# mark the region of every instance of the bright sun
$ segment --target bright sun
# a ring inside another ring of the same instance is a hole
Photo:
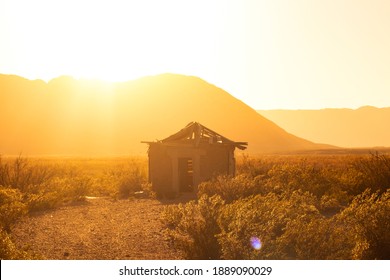
[[[260,109],[285,108],[296,109],[334,107],[356,108],[364,105],[389,106],[390,100],[389,90],[390,40],[388,29],[390,25],[390,1],[374,0],[375,4],[367,1],[346,1],[342,6],[336,1],[319,1],[185,0],[0,0],[0,73],[18,75],[30,79],[42,79],[47,81],[62,75],[69,75],[76,78],[97,79],[108,81],[126,81],[145,76],[169,73],[197,76],[222,88],[252,107]]]
[[[213,32],[209,20],[213,16],[206,11],[201,10],[202,5],[190,5],[175,1],[114,1],[60,1],[40,0],[23,2],[24,8],[20,9],[17,4],[13,5],[11,1],[6,8],[10,10],[9,15],[20,15],[15,18],[7,18],[7,22],[12,25],[9,30],[16,30],[19,49],[13,53],[23,53],[25,57],[12,57],[8,59],[21,59],[29,61],[26,71],[28,76],[54,77],[58,75],[67,74],[80,78],[102,79],[111,81],[126,80],[146,75],[172,71],[179,72],[185,72],[189,66],[194,68],[193,62],[189,65],[188,58],[192,61],[198,59],[200,70],[202,66],[202,60],[212,59],[214,53],[204,50],[211,49],[207,42],[212,42]],[[177,13],[175,9],[166,9],[167,5],[179,9],[181,13]],[[202,34],[198,34],[200,30],[210,30]],[[36,5],[45,8],[37,10]],[[44,75],[38,72],[46,69]]]

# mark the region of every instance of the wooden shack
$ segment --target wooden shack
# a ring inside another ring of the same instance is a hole
[[[191,122],[187,126],[176,133],[162,140],[153,142],[142,142],[149,145],[148,155],[149,157],[149,181],[158,195],[163,196],[172,197],[182,192],[195,192],[198,184],[208,180],[215,176],[223,174],[235,176],[235,162],[234,153],[235,147],[242,150],[246,149],[247,142],[235,142],[196,122]]]

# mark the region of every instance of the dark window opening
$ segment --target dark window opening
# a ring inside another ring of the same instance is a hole
[[[178,166],[179,170],[179,187],[181,192],[192,192],[194,188],[193,187],[193,162],[192,158],[179,158],[179,162]]]

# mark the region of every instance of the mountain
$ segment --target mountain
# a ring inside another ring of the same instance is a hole
[[[289,132],[312,141],[328,143],[342,147],[390,147],[390,132],[389,128],[390,118],[390,108],[378,108],[370,106],[365,106],[354,110],[352,109],[332,109],[310,110],[260,110],[257,112],[271,120]]]
[[[162,74],[127,82],[115,83],[107,83],[91,80],[76,80],[71,77],[64,76],[56,78],[47,83],[40,80],[31,81],[18,76],[0,75],[0,154],[15,154],[42,155],[46,154],[65,155],[113,155],[146,154],[147,146],[139,142],[162,139],[176,132],[192,121],[196,121],[232,140],[249,142],[248,153],[288,152],[298,150],[323,149],[329,146],[313,143],[290,134],[260,115],[256,111],[223,90],[196,77],[170,74]]]

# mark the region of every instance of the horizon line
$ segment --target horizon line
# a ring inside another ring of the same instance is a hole
[[[157,73],[144,75],[140,75],[136,77],[125,79],[112,80],[110,79],[98,78],[79,76],[68,74],[61,74],[57,76],[53,77],[49,79],[41,78],[33,78],[18,74],[12,73],[0,73],[0,75],[9,76],[14,76],[30,81],[41,81],[48,84],[54,80],[64,78],[70,78],[78,82],[99,82],[105,84],[111,84],[131,82],[141,79],[149,77],[154,77],[164,75],[175,75],[179,76],[192,77],[200,79],[216,87],[220,88],[225,91],[229,94],[237,98],[236,96],[224,89],[219,86],[214,84],[203,78],[195,75],[178,73],[168,72]],[[370,108],[381,109],[390,108],[390,104],[387,106],[377,106],[369,104],[363,104],[359,106],[349,107],[342,106],[338,107],[330,107],[304,108],[305,107],[297,108],[283,108],[279,107],[269,108],[256,108],[251,105],[244,102],[244,103],[252,108],[256,111],[276,111],[280,110],[287,111],[311,111],[339,109],[354,110],[358,110],[364,108]]]

